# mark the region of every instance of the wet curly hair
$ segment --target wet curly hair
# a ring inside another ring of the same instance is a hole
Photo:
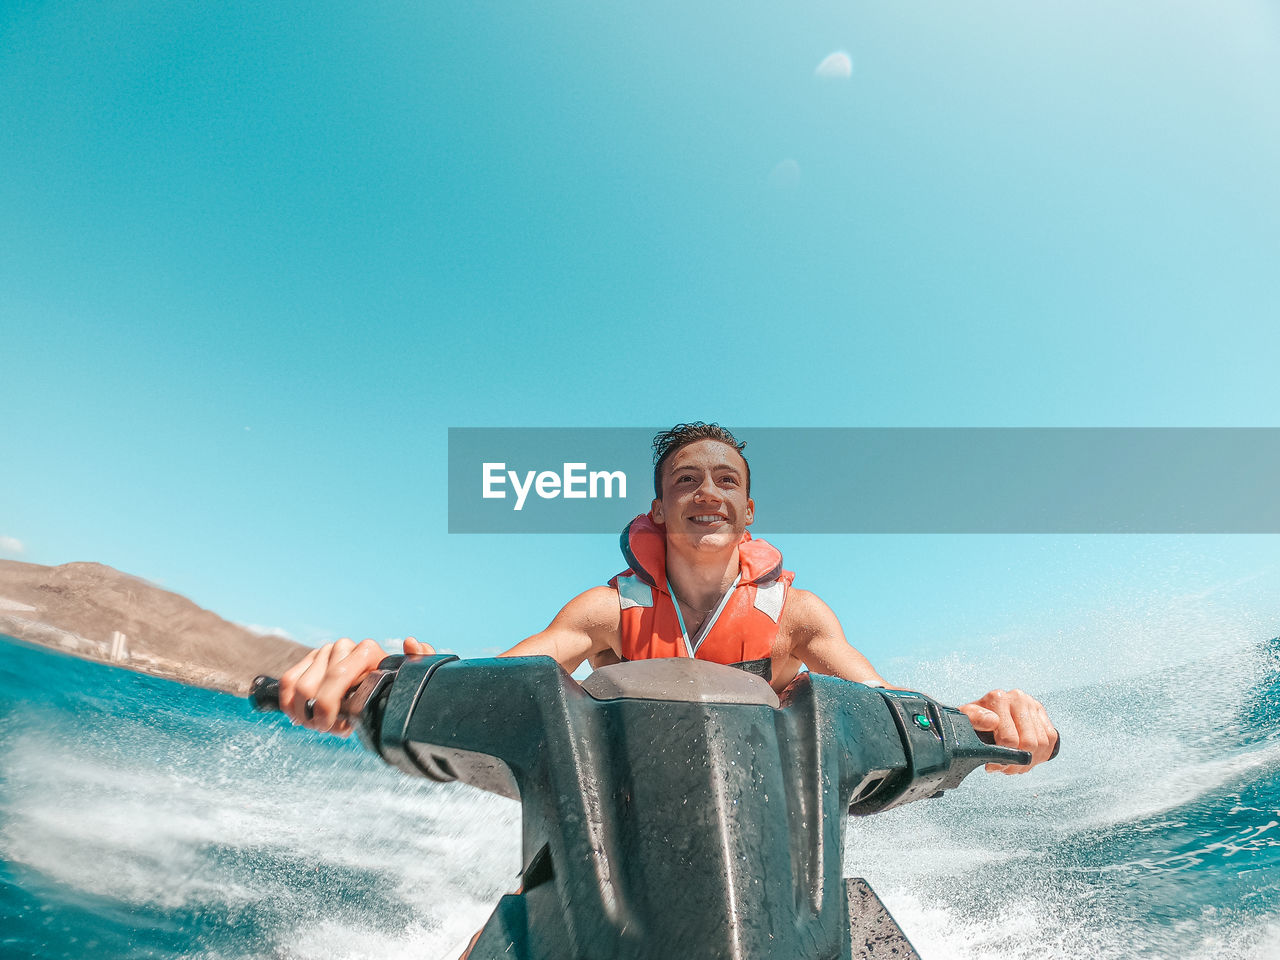
[[[656,435],[652,442],[654,466],[654,482],[655,498],[662,499],[662,469],[669,457],[685,446],[703,440],[712,440],[723,443],[737,451],[746,465],[746,493],[750,497],[750,467],[743,453],[746,443],[737,440],[729,430],[715,423],[693,422],[679,424]]]

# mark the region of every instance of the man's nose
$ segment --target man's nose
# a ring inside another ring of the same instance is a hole
[[[719,500],[719,492],[714,481],[714,478],[708,475],[702,481],[695,493],[696,498],[702,500],[712,499]]]

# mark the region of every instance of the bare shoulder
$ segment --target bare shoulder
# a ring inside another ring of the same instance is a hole
[[[815,594],[809,591],[791,587],[778,625],[778,630],[772,653],[774,659],[780,663],[791,664],[798,668],[811,642],[817,638],[827,636],[836,636],[843,640],[839,622],[831,608]]]
[[[602,629],[617,629],[620,622],[620,608],[617,590],[609,586],[601,585],[586,590],[569,601],[553,621],[553,625],[574,626],[593,632]]]
[[[792,587],[788,593],[787,601],[779,625],[780,631],[792,635],[810,635],[820,632],[830,632],[833,628],[839,630],[839,620],[828,605],[815,594],[809,591]]]

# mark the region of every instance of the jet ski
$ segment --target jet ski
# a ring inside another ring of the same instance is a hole
[[[344,705],[366,745],[403,772],[441,782],[461,782],[523,803],[522,880],[520,892],[502,897],[471,950],[470,960],[841,960],[919,957],[866,881],[842,875],[846,819],[940,796],[985,763],[1027,764],[1031,755],[983,742],[962,713],[919,693],[873,687],[804,672],[778,696],[764,679],[733,667],[687,659],[640,660],[597,669],[580,685],[549,657],[468,659],[434,655],[389,657],[349,695]],[[273,680],[258,678],[252,698],[259,708],[278,706]]]

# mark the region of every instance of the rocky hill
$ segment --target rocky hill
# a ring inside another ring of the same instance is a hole
[[[240,695],[245,694],[256,674],[278,675],[310,648],[278,636],[263,636],[225,620],[184,597],[99,563],[77,562],[53,567],[0,559],[0,633],[83,657]]]

